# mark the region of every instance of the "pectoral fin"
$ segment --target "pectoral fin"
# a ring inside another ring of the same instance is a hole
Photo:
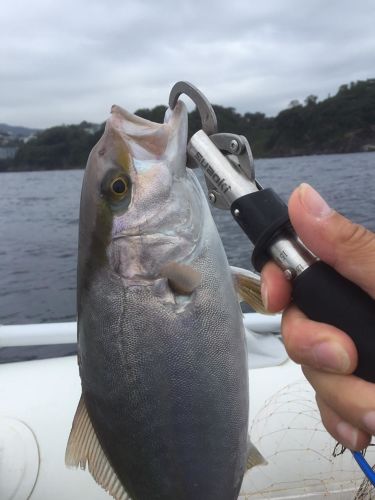
[[[117,500],[131,500],[121,483],[109,462],[100,444],[93,427],[84,402],[83,396],[81,396],[73,422],[71,432],[68,441],[65,457],[65,464],[69,467],[79,467],[85,469],[87,463],[89,470],[96,482],[102,486],[105,490]]]
[[[261,296],[261,288],[260,290],[261,281],[259,275],[248,270],[231,266],[232,276],[235,288],[240,302],[245,302],[257,312],[265,314],[269,314],[264,307]]]
[[[202,277],[200,272],[191,267],[191,266],[180,263],[174,262],[169,262],[162,267],[161,272],[161,276],[167,278],[169,285],[173,291],[179,294],[184,295],[189,295],[198,287],[201,282]]]
[[[248,470],[255,466],[260,465],[267,465],[267,462],[252,442],[248,438],[248,453],[247,466],[247,470]]]

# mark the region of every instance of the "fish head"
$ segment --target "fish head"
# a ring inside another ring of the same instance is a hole
[[[187,110],[183,102],[179,101],[174,109],[167,111],[164,123],[155,123],[134,115],[117,106],[113,106],[102,137],[91,152],[85,172],[82,189],[80,215],[79,260],[79,269],[87,269],[87,263],[91,270],[107,264],[124,278],[149,278],[156,275],[163,261],[168,257],[164,250],[170,245],[176,223],[184,217],[188,218],[189,207],[186,205],[185,215],[181,213],[181,204],[175,186],[181,184],[186,175]]]

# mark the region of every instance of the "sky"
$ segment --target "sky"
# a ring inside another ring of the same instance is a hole
[[[259,111],[273,117],[295,99],[302,101],[311,93],[322,99],[335,94],[341,84],[375,77],[375,0],[226,0],[102,0],[13,0],[2,4],[0,14],[0,123],[42,128],[62,124],[79,123],[83,120],[99,123],[106,119],[112,104],[118,104],[130,111],[167,103],[170,89],[177,80],[188,80],[202,90],[212,103],[234,107],[241,113]]]

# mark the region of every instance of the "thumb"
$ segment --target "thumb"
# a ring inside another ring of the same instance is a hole
[[[323,198],[308,184],[301,184],[292,194],[288,204],[290,220],[300,238],[309,249],[322,260],[334,268],[341,274],[365,290],[371,297],[375,299],[375,234],[361,226],[352,222],[330,208]]]

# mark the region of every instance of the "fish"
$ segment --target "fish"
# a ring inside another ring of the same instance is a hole
[[[185,104],[179,101],[173,110],[168,109],[163,123],[154,123],[132,114],[118,106],[113,106],[102,137],[90,153],[83,179],[80,207],[77,284],[78,340],[78,361],[82,392],[68,441],[65,458],[66,466],[87,468],[97,482],[116,500],[235,500],[238,496],[244,474],[249,467],[264,463],[264,458],[248,438],[248,370],[244,326],[239,300],[245,300],[258,310],[262,310],[259,276],[237,268],[231,270],[204,193],[194,172],[186,166],[186,153],[188,113]]]

